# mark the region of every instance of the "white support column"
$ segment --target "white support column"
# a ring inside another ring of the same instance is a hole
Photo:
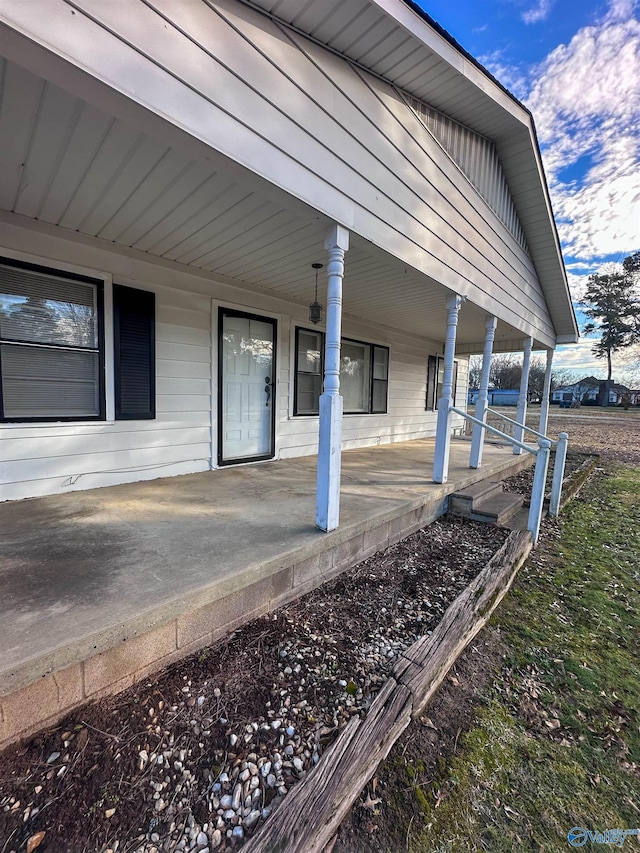
[[[488,390],[490,374],[490,366],[497,321],[496,317],[487,317],[485,325],[485,338],[480,387],[475,409],[475,417],[485,423],[487,414],[488,402]],[[481,467],[485,435],[485,430],[478,425],[474,423],[472,437],[470,459],[470,467],[476,469]]]
[[[548,349],[546,357],[546,366],[541,402],[540,417],[537,431],[546,436],[548,427],[548,418],[551,388],[552,367],[554,351]]]
[[[527,409],[527,399],[529,379],[531,353],[533,341],[531,337],[524,338],[523,347],[524,351],[523,358],[522,372],[519,397],[516,420],[521,424],[525,424]],[[524,429],[521,427],[514,427],[514,436],[518,442],[524,442]],[[513,448],[513,453],[519,455],[523,452],[522,449],[514,445]]]
[[[344,256],[349,247],[349,231],[337,223],[328,230],[325,241],[325,247],[328,252],[327,318],[325,344],[324,390],[319,402],[319,444],[317,470],[316,527],[327,532],[338,528],[339,518],[343,400],[339,393],[340,377],[340,355],[342,300],[342,287],[344,271]]]
[[[438,402],[437,424],[434,461],[433,481],[437,483],[443,483],[447,482],[451,435],[451,422],[452,418],[450,409],[452,405],[454,362],[456,334],[459,310],[465,298],[458,295],[452,295],[447,301],[447,326],[444,355],[444,374],[442,395]]]
[[[531,532],[534,546],[537,544],[541,522],[544,510],[544,499],[546,478],[548,467],[550,451],[550,441],[546,439],[538,439],[539,450],[537,454],[528,520],[528,530]]]
[[[554,516],[558,516],[560,509],[560,505],[566,460],[568,445],[568,434],[560,431],[556,447],[551,497],[549,509],[549,515]]]

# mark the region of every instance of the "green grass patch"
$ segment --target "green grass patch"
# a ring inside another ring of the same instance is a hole
[[[416,853],[443,851],[566,851],[572,849],[567,840],[568,830],[575,826],[593,830],[640,827],[640,605],[640,469],[616,466],[594,476],[557,523],[548,523],[540,544],[519,575],[512,591],[490,623],[500,631],[507,651],[502,672],[478,714],[473,728],[460,738],[457,753],[424,797],[424,828],[412,833],[408,848]],[[628,838],[624,846],[637,849],[636,839]],[[588,842],[583,849],[603,849],[601,845]]]

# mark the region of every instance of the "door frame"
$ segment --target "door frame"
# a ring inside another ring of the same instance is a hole
[[[276,412],[278,401],[278,365],[279,343],[280,315],[265,311],[249,309],[245,306],[229,303],[222,303],[212,300],[212,318],[213,322],[212,337],[212,428],[211,432],[212,442],[212,467],[228,467],[274,460],[276,453]],[[223,401],[222,384],[223,361],[222,354],[222,338],[223,318],[224,314],[271,323],[273,330],[273,359],[272,366],[274,383],[272,397],[271,426],[271,440],[268,454],[224,460],[222,458]]]

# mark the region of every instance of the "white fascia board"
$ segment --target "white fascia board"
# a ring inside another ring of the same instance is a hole
[[[576,335],[571,335],[565,334],[557,336],[556,341],[557,345],[566,344],[573,344],[578,342],[579,338],[579,334],[576,330]]]
[[[488,75],[482,72],[480,68],[446,39],[415,11],[401,0],[368,0],[371,4],[376,6],[414,37],[420,40],[435,54],[474,85],[514,118],[523,123],[528,125],[528,112]]]

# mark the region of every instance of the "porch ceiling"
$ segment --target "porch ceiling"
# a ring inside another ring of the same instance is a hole
[[[179,264],[206,271],[236,284],[244,284],[306,306],[313,296],[312,262],[326,262],[323,244],[328,221],[324,216],[256,179],[245,176],[225,157],[212,151],[207,159],[193,159],[155,135],[148,135],[11,62],[0,57],[0,209]],[[447,289],[378,249],[354,233],[346,260],[344,314],[403,330],[438,342],[445,338]],[[479,349],[484,336],[485,313],[469,303],[461,310],[458,340],[462,352]],[[520,344],[523,332],[501,322],[496,339],[498,349]]]

